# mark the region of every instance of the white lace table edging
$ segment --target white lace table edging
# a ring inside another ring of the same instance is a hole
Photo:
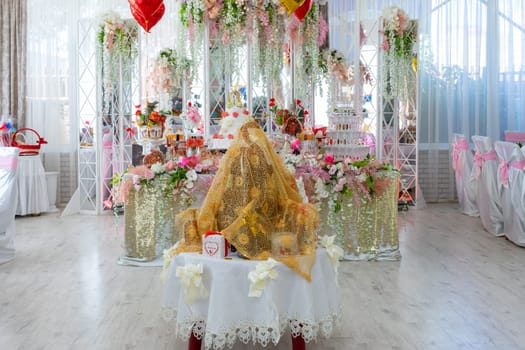
[[[301,336],[306,343],[317,341],[319,337],[324,338],[329,338],[340,323],[342,316],[341,310],[336,314],[327,315],[319,320],[304,319],[299,317],[280,316],[276,323],[279,323],[279,331],[266,325],[263,326],[248,322],[241,322],[234,328],[225,328],[216,333],[212,333],[206,332],[206,323],[202,320],[177,320],[177,310],[170,308],[163,308],[163,319],[168,322],[172,321],[176,321],[176,335],[180,340],[188,341],[191,331],[197,339],[204,339],[204,348],[207,350],[219,350],[227,347],[231,349],[238,340],[245,344],[251,343],[255,345],[258,343],[265,348],[271,341],[275,346],[289,328],[293,337]]]

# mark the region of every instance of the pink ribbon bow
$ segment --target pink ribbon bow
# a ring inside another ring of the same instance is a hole
[[[492,160],[497,160],[496,151],[492,150],[486,153],[480,153],[476,152],[474,156],[476,166],[474,170],[474,177],[478,177],[481,173],[483,162],[483,161]]]
[[[501,159],[500,158],[499,171],[499,177],[502,183],[505,187],[508,187],[508,174],[509,166],[516,168],[516,169],[525,170],[525,159],[509,163],[505,162],[505,160]]]
[[[453,147],[452,164],[452,168],[460,173],[461,173],[462,169],[462,163],[458,162],[459,160],[459,156],[461,151],[468,151],[469,149],[469,145],[467,141],[463,139],[452,145]]]

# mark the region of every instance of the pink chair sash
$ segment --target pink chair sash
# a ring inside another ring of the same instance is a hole
[[[12,170],[16,170],[17,169],[18,157],[0,157],[0,169]]]
[[[505,141],[512,142],[524,142],[525,140],[525,132],[515,132],[507,131],[504,133],[504,137]]]
[[[520,170],[525,170],[525,158],[524,160],[516,161],[509,163],[506,162],[502,159],[500,159],[499,170],[499,177],[504,186],[508,186],[508,172],[509,166],[513,167]]]
[[[461,173],[462,169],[462,164],[458,163],[459,157],[461,151],[468,151],[469,149],[469,145],[467,141],[463,139],[452,145],[453,146],[452,163],[452,168],[460,173]]]
[[[476,152],[474,155],[475,164],[474,171],[474,177],[478,177],[481,173],[482,165],[483,165],[483,161],[492,160],[497,160],[497,156],[495,150],[492,150],[486,153],[480,153]]]

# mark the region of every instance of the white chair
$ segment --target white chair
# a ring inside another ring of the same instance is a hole
[[[479,180],[477,203],[480,216],[483,227],[489,232],[497,236],[503,236],[503,215],[501,203],[501,187],[497,177],[498,167],[497,156],[490,137],[477,136],[472,136],[475,150],[474,161],[471,176]]]
[[[467,138],[461,134],[453,134],[452,153],[452,167],[455,172],[456,187],[459,205],[461,212],[467,215],[474,216],[479,216],[479,211],[477,207],[476,201],[478,190],[479,179],[471,177],[471,173],[473,164],[473,156],[469,148],[469,144]]]
[[[5,263],[13,259],[15,255],[14,243],[15,233],[15,217],[17,205],[18,193],[17,180],[18,148],[10,147],[0,147],[0,264]]]
[[[525,246],[525,156],[516,143],[499,141],[495,143],[495,147],[499,160],[499,169],[498,178],[503,188],[502,199],[502,204],[504,219],[504,234],[514,243],[521,246]]]

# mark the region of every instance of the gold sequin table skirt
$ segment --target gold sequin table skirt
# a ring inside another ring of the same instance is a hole
[[[397,174],[386,174],[393,179],[382,195],[368,200],[363,199],[356,205],[352,196],[342,196],[337,199],[341,205],[341,210],[335,212],[335,200],[329,198],[323,199],[320,204],[319,225],[319,235],[336,235],[336,243],[344,249],[344,260],[399,260],[401,256],[399,250],[397,194],[398,190]]]
[[[178,234],[175,223],[175,216],[181,211],[187,208],[191,202],[187,200],[167,200],[161,191],[159,191],[154,187],[144,187],[137,191],[132,189],[125,204],[124,223],[124,256],[119,260],[124,263],[139,262],[148,262],[162,256],[163,250],[172,246],[178,238]]]
[[[124,204],[124,252],[118,263],[125,265],[159,265],[151,262],[161,259],[164,250],[174,246],[179,236],[175,220],[176,215],[191,206],[201,205],[214,176],[210,174],[201,174],[191,195],[181,194],[173,196],[166,194],[162,186],[142,186],[138,191],[132,188]]]
[[[319,235],[336,235],[336,243],[345,250],[344,260],[400,260],[397,218],[397,195],[398,187],[396,174],[391,174],[392,180],[388,187],[381,196],[373,197],[370,201],[362,200],[356,205],[352,197],[340,197],[341,211],[335,212],[335,201],[329,198],[323,199],[319,204]],[[199,181],[203,183],[202,187],[193,192],[193,198],[187,199],[177,198],[166,200],[165,196],[154,187],[143,187],[138,192],[132,189],[125,204],[124,256],[119,261],[124,264],[147,262],[154,260],[161,256],[164,249],[171,247],[179,237],[175,223],[175,216],[180,212],[191,206],[199,206],[202,202],[213,176],[203,177],[199,176]]]

